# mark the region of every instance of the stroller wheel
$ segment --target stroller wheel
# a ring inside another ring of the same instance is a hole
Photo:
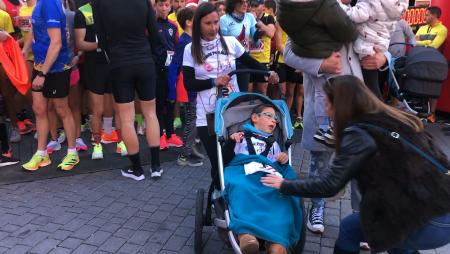
[[[304,202],[302,199],[301,206],[303,218],[303,222],[301,226],[302,227],[300,230],[300,238],[295,245],[289,247],[289,254],[302,254],[305,246],[306,238],[306,228],[307,218],[307,214],[305,210]]]
[[[195,253],[197,254],[201,254],[202,252],[203,247],[202,236],[204,221],[203,206],[204,198],[204,189],[198,189],[196,199],[196,205],[195,222],[194,241],[194,245]]]

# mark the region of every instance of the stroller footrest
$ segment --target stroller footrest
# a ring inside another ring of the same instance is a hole
[[[223,219],[215,218],[214,221],[214,226],[215,224],[218,228],[225,229],[227,230],[228,226],[226,221]]]

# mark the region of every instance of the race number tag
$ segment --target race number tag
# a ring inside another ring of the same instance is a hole
[[[167,51],[167,56],[165,64],[165,66],[169,66],[171,62],[175,52],[173,51]]]

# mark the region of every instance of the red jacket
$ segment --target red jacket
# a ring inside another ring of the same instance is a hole
[[[11,82],[22,95],[26,94],[31,85],[29,78],[29,75],[26,63],[19,46],[17,42],[10,36],[9,36],[7,40],[0,43],[0,62],[4,70],[8,77]]]

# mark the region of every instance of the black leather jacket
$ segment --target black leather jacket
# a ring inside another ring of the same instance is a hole
[[[319,177],[293,181],[284,181],[281,186],[280,191],[282,194],[295,195],[312,198],[321,197],[331,197],[337,194],[350,180],[356,176],[364,164],[377,150],[377,145],[371,135],[367,133],[368,132],[356,126],[352,126],[344,130],[340,151],[334,159],[328,171],[322,173]]]

